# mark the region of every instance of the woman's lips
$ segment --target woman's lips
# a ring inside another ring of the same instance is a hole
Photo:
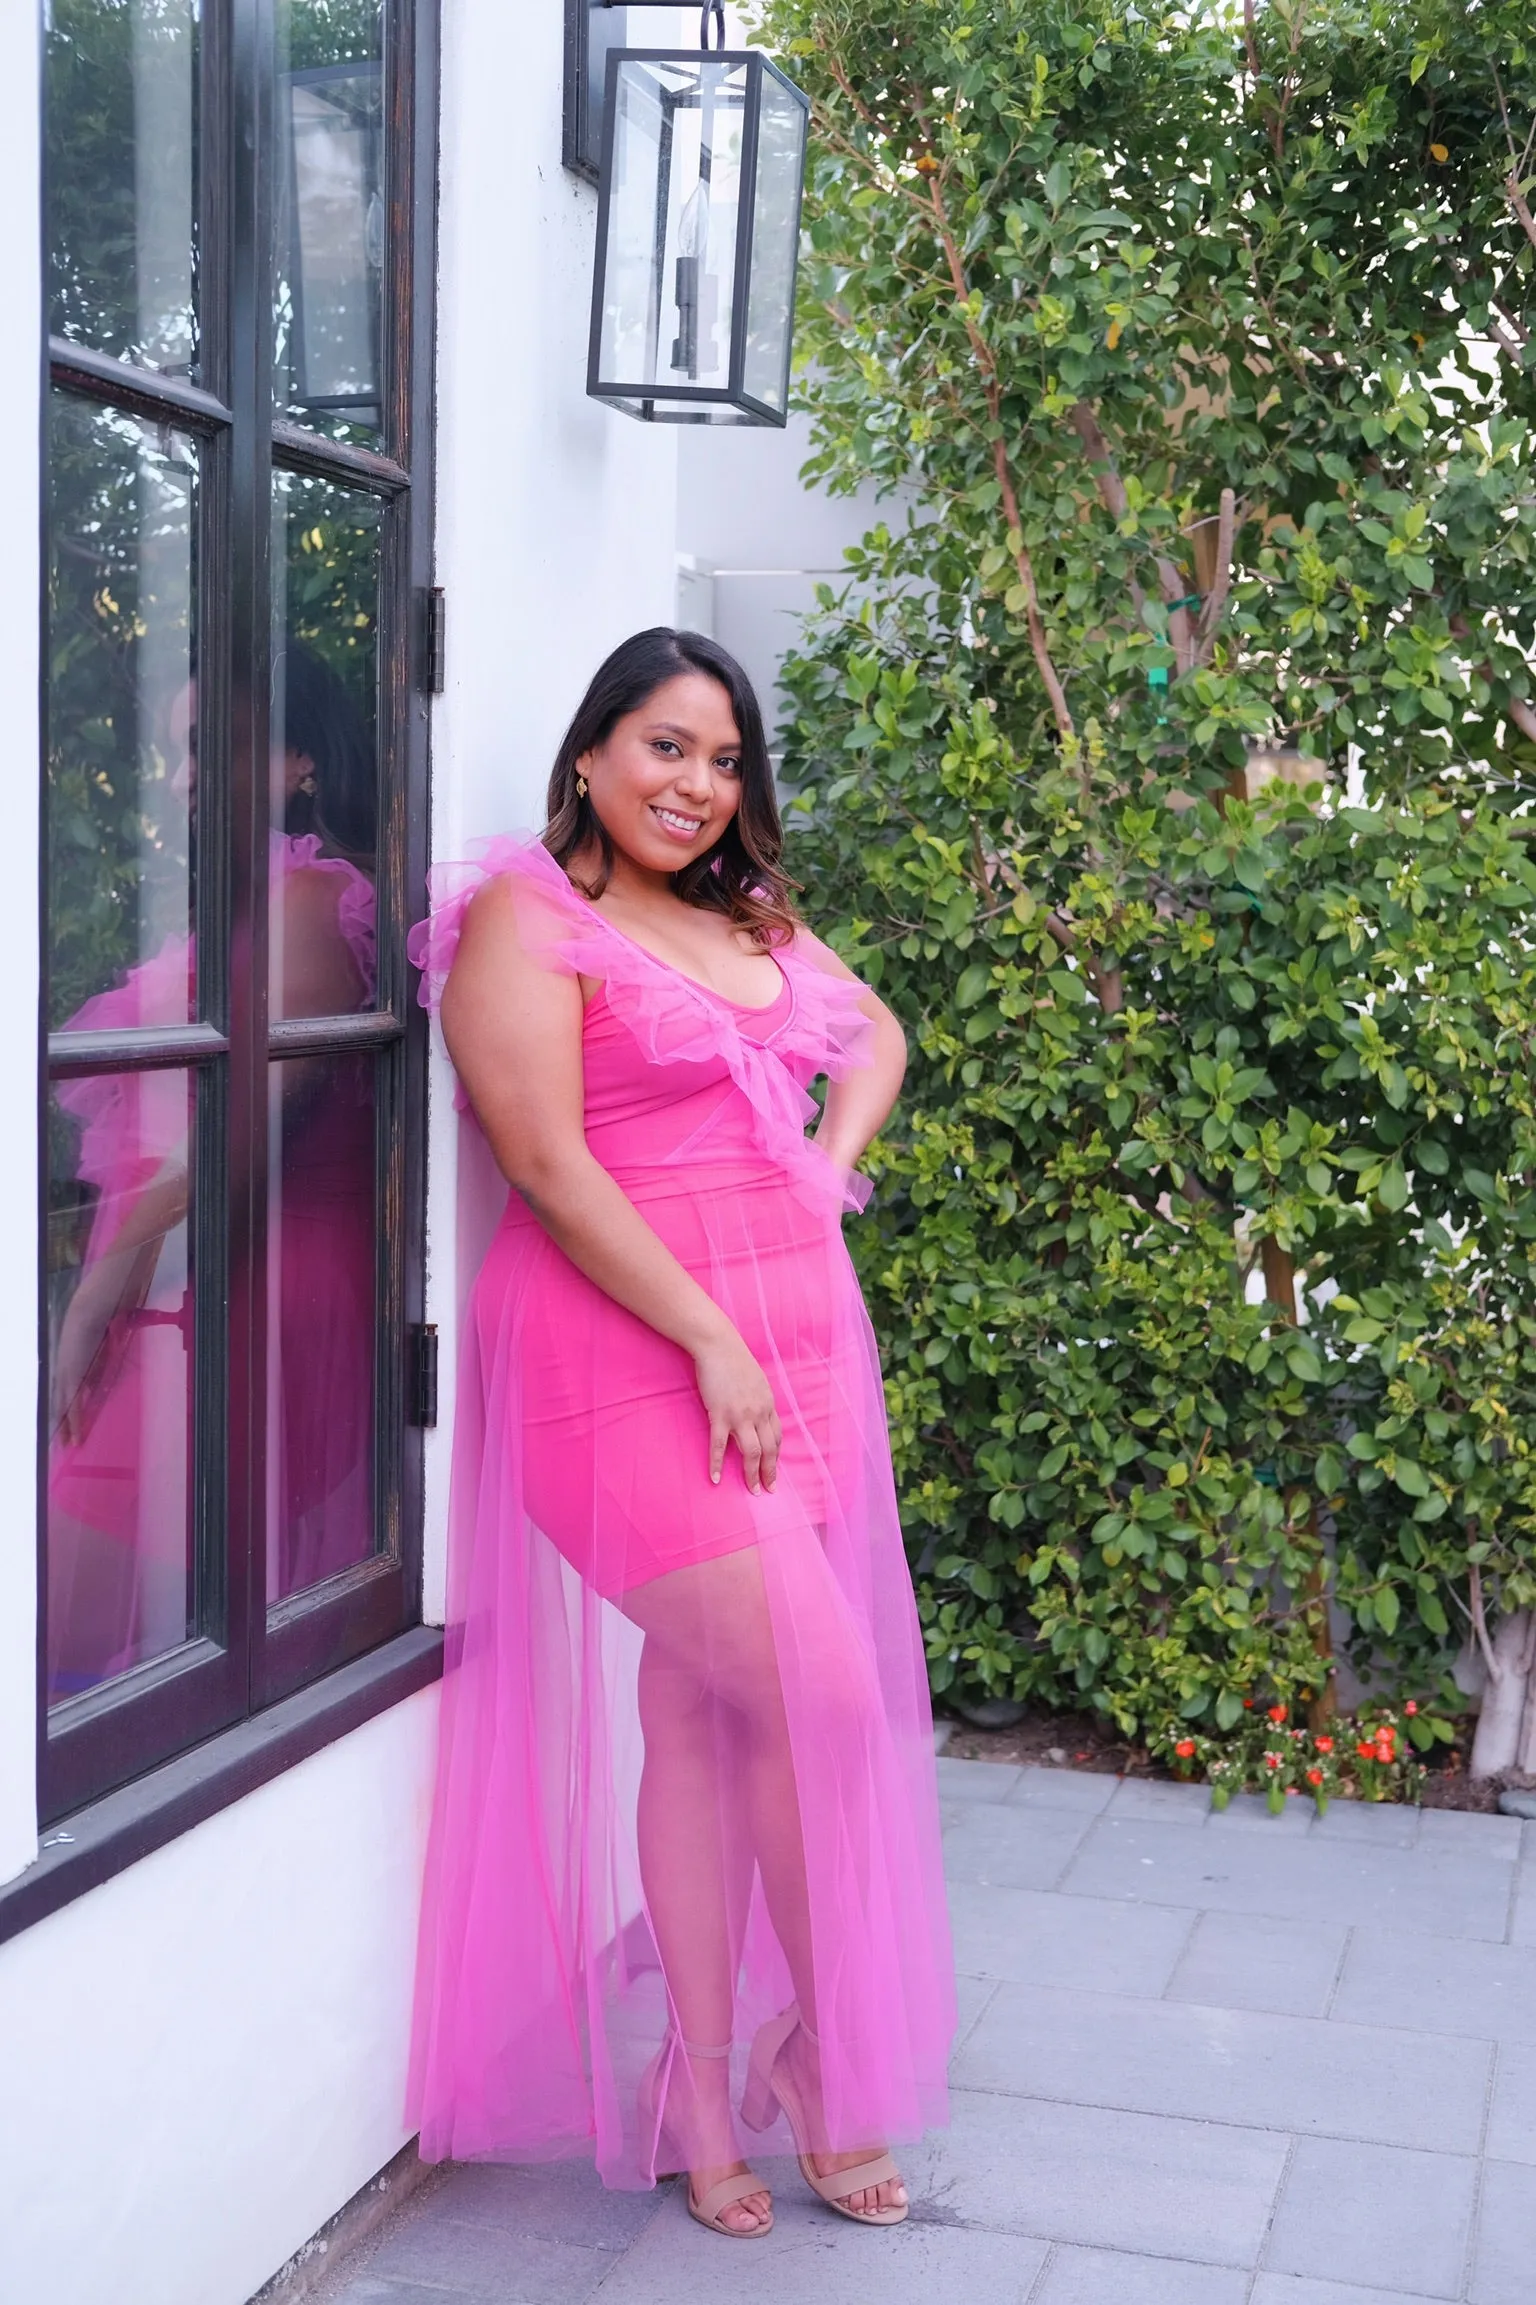
[[[703,820],[686,816],[683,812],[668,811],[655,804],[650,804],[650,811],[663,830],[673,839],[691,844],[697,837],[702,828]]]

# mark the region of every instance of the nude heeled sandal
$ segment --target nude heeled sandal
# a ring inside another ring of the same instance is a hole
[[[750,2239],[768,2234],[774,2222],[772,2211],[758,2225],[737,2228],[721,2221],[724,2210],[752,2195],[766,2193],[770,2189],[750,2171],[721,2179],[696,2200],[690,2177],[685,2169],[657,2170],[658,2180],[681,2175],[685,2178],[688,2213],[696,2222],[727,2238]],[[703,2046],[691,2043],[673,2031],[669,2034],[643,2078],[640,2093],[642,2128],[659,2142],[667,2132],[660,2111],[661,2073],[674,2040],[689,2057],[719,2060],[730,2057],[732,2044]]]
[[[803,2105],[777,2070],[780,2054],[798,2027],[812,2047],[819,2049],[817,2037],[803,2024],[797,2005],[793,2005],[762,2027],[754,2040],[741,2110],[744,2123],[758,2133],[767,2129],[776,2110],[782,2110],[794,2138],[800,2172],[811,2189],[831,2210],[859,2224],[889,2226],[907,2220],[910,2205],[860,2211],[849,2206],[848,2195],[892,2181],[902,2182],[900,2170],[887,2151],[866,2162],[821,2178],[814,2169]]]

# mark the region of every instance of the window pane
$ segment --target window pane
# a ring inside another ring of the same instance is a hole
[[[275,270],[276,402],[296,420],[335,437],[369,441],[379,432],[384,388],[382,323],[388,196],[385,178],[384,15],[382,0],[278,0],[278,151]]]
[[[57,393],[51,401],[48,751],[50,1024],[54,1029],[185,1023],[192,1012],[191,902],[193,886],[196,447],[190,437]]]
[[[199,8],[196,0],[53,0],[45,11],[47,92],[46,161],[50,326],[55,334],[164,373],[194,376],[198,373],[196,148]]]
[[[774,408],[783,409],[787,398],[800,201],[799,193],[807,119],[805,108],[767,71],[763,75],[752,249],[752,276],[749,296],[743,382],[746,392]]]
[[[269,1067],[270,1187],[268,1231],[268,1595],[274,1602],[367,1559],[375,1552],[373,1473],[376,1262],[375,1059],[346,1053],[286,1059]]]
[[[378,600],[382,505],[374,496],[280,470],[274,474],[273,606],[274,638],[271,785],[273,839],[270,884],[270,1008],[274,1018],[343,1014],[373,1007],[377,993],[374,883],[378,809]]]
[[[188,1234],[194,1084],[187,1070],[169,1069],[106,1074],[55,1084],[49,1110],[48,1314],[49,1318],[48,1671],[50,1702],[57,1702],[181,1645],[196,1625],[189,1473],[193,1307]]]

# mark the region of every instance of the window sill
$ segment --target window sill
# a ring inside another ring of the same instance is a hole
[[[17,1935],[441,1676],[444,1634],[436,1628],[419,1627],[398,1637],[166,1765],[46,1828],[38,1860],[15,1880],[0,1887],[0,1944]]]

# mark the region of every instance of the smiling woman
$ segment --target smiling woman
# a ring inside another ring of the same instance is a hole
[[[418,953],[467,1097],[513,1190],[469,1309],[454,1466],[450,1669],[420,1962],[412,2109],[427,2157],[531,2158],[592,2150],[609,2183],[639,2185],[686,2166],[694,2216],[735,2238],[768,2231],[768,2191],[745,2166],[732,2096],[731,2044],[754,2029],[740,2118],[795,2148],[810,2186],[840,2214],[888,2225],[908,2209],[886,2142],[942,2118],[953,1996],[937,1836],[931,1717],[887,1447],[878,1359],[839,1225],[864,1196],[851,1172],[895,1102],[906,1051],[894,1019],[792,912],[760,713],[744,674],[711,642],[658,630],[635,637],[600,669],[557,757],[543,843],[496,842],[475,866],[448,868]],[[803,1135],[817,1075],[831,1080],[815,1143]]]

